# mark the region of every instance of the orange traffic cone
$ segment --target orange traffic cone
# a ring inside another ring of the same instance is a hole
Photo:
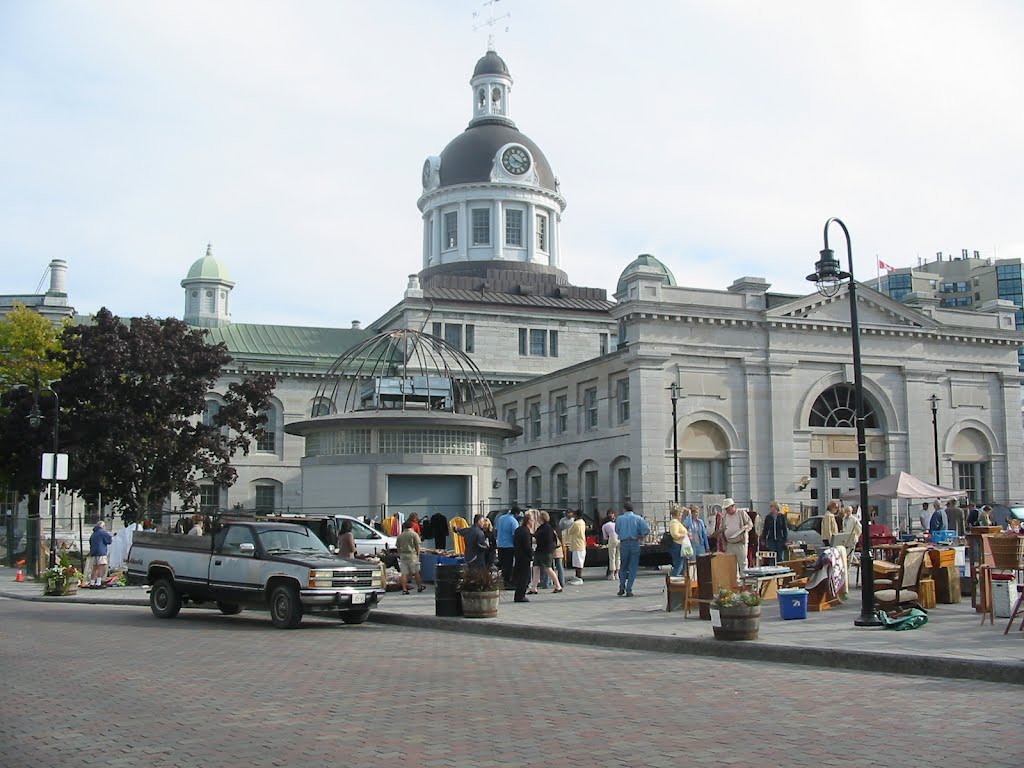
[[[18,567],[18,571],[14,582],[25,582],[23,571],[23,567],[26,561],[22,560],[17,563]]]

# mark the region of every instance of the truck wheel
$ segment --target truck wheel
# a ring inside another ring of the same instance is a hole
[[[272,591],[270,601],[270,611],[273,624],[278,628],[291,629],[297,627],[301,621],[303,612],[296,588],[288,585],[279,585]]]
[[[225,615],[236,615],[242,612],[243,608],[240,604],[224,602],[218,601],[216,604],[221,613]]]
[[[369,616],[370,610],[368,609],[364,609],[362,610],[340,611],[340,616],[344,623],[349,624],[361,624],[365,622]]]
[[[150,602],[152,613],[159,618],[173,618],[180,612],[182,605],[181,597],[177,593],[170,578],[165,577],[157,580],[151,588],[150,593]]]

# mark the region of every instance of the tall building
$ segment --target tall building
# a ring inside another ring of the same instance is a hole
[[[900,301],[909,296],[916,296],[918,301],[934,300],[942,308],[969,311],[985,311],[993,300],[1011,301],[1016,307],[1015,326],[1018,330],[1024,329],[1024,266],[1019,259],[1004,259],[982,258],[979,252],[963,249],[960,256],[937,254],[935,261],[919,263],[918,267],[907,267],[894,269],[867,284]],[[1018,352],[1020,369],[1024,371],[1024,348]]]

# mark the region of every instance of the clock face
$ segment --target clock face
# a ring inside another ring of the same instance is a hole
[[[424,163],[422,173],[422,185],[424,188],[428,188],[430,184],[432,176],[432,164],[428,158]]]
[[[517,146],[513,146],[506,149],[502,155],[502,166],[510,173],[516,175],[521,175],[526,173],[530,167],[530,160],[529,156],[524,148]]]

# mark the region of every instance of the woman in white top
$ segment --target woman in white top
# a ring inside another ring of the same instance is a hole
[[[607,542],[608,562],[608,574],[605,578],[612,579],[618,579],[619,575],[620,561],[620,543],[615,530],[615,521],[616,515],[614,511],[609,510],[608,515],[608,519],[602,527],[602,534]]]

